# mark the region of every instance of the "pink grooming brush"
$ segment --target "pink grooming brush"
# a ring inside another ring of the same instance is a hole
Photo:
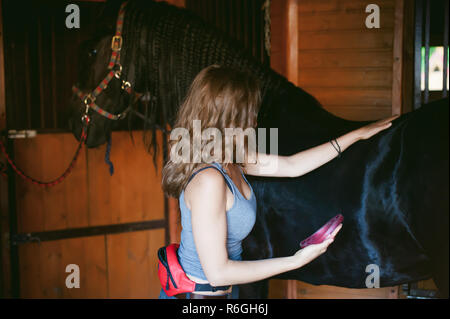
[[[328,222],[312,235],[307,238],[300,243],[300,247],[303,248],[309,245],[322,243],[343,221],[344,217],[340,214],[338,214],[330,220]]]

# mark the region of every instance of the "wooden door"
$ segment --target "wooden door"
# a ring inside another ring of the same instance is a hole
[[[18,249],[20,297],[29,298],[157,298],[161,287],[157,277],[157,249],[166,243],[164,196],[160,186],[162,158],[158,158],[158,170],[153,164],[153,159],[145,150],[139,137],[132,145],[128,132],[113,132],[112,139],[111,159],[115,167],[115,174],[110,177],[108,167],[104,162],[105,146],[87,150],[82,153],[72,174],[63,183],[46,190],[16,177],[16,201],[17,235],[12,237]],[[62,172],[70,161],[77,143],[71,133],[39,134],[35,139],[15,140],[14,145],[16,163],[32,176],[41,180],[50,180]],[[67,288],[66,283],[66,267],[72,264],[79,266],[80,288]],[[159,145],[162,145],[162,135],[158,134]]]

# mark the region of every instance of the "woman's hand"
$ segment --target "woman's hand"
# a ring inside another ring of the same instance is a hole
[[[342,227],[341,223],[322,243],[310,245],[296,252],[294,256],[293,256],[298,267],[301,267],[309,263],[324,253],[325,253],[329,245],[333,242],[335,237]]]
[[[384,119],[383,119],[368,125],[356,130],[355,132],[357,135],[358,139],[363,140],[368,139],[379,132],[388,128],[392,125],[392,121],[399,117],[399,115],[397,115]]]

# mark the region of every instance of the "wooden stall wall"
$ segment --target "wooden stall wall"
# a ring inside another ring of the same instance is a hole
[[[2,283],[2,297],[43,298],[157,298],[161,289],[157,275],[157,249],[167,242],[167,223],[163,192],[160,186],[162,161],[162,133],[157,136],[159,148],[156,168],[151,155],[146,152],[139,131],[133,131],[134,143],[126,130],[112,133],[112,147],[110,157],[115,169],[114,175],[110,177],[108,167],[104,161],[106,146],[83,150],[71,175],[62,183],[52,188],[44,189],[24,181],[9,171],[9,199],[5,177],[1,176]],[[11,0],[2,1],[1,40],[5,50],[0,52],[1,62],[5,59],[5,67],[1,64],[1,129],[38,129],[37,138],[9,141],[9,148],[18,166],[34,178],[46,181],[54,179],[68,166],[78,144],[73,135],[65,130],[64,110],[71,95],[70,87],[75,80],[77,60],[76,54],[79,43],[91,35],[92,12],[103,5],[100,1],[75,2],[80,5],[82,27],[79,32],[58,26],[66,14],[64,9],[68,2],[54,1],[32,2],[35,7],[31,19],[28,13],[14,20]],[[66,267],[71,264],[78,265],[80,273],[80,288],[66,287]],[[178,6],[184,1],[175,1]],[[32,241],[27,240],[30,233]]]
[[[365,12],[367,1],[327,0],[315,1],[303,0],[298,2],[298,85],[317,98],[327,110],[343,118],[357,120],[371,120],[391,116],[393,69],[394,18],[395,0],[385,0],[376,2],[380,9],[380,28],[368,29],[365,24],[366,18],[369,14]]]
[[[394,70],[401,75],[401,67],[394,63],[394,56],[402,53],[398,46],[403,41],[401,32],[403,13],[402,9],[395,7],[403,1],[393,0],[381,0],[376,2],[380,9],[380,29],[367,29],[365,22],[368,15],[365,11],[369,2],[361,0],[278,0],[272,2],[271,12],[272,28],[272,38],[271,65],[273,69],[284,75],[292,82],[316,97],[325,109],[338,116],[353,120],[373,120],[389,116],[400,110],[399,106],[393,111],[393,90],[399,86],[394,86]],[[375,289],[348,289],[329,286],[314,286],[302,282],[271,280],[270,285],[270,297],[275,298],[398,298],[398,287]]]
[[[61,184],[50,189],[39,188],[34,185],[18,179],[16,181],[18,233],[33,233],[87,228],[153,221],[160,227],[139,231],[116,233],[19,244],[20,296],[26,298],[158,298],[160,287],[157,277],[157,249],[165,244],[163,195],[160,185],[161,176],[159,171],[154,168],[153,161],[137,137],[135,146],[131,143],[128,132],[114,132],[112,138],[114,145],[111,152],[111,159],[115,167],[115,174],[110,177],[108,168],[104,162],[105,146],[87,150],[81,156],[73,173]],[[15,157],[18,165],[31,175],[39,179],[48,180],[58,175],[70,161],[76,142],[71,134],[39,134],[37,138],[30,140],[18,140],[15,144]],[[65,268],[70,264],[77,264],[80,270],[80,288],[70,289],[66,287],[65,280],[68,275]],[[158,158],[158,168],[162,166],[162,157]],[[162,145],[162,135],[158,139]]]
[[[327,110],[343,118],[355,120],[373,120],[391,115],[392,111],[393,62],[394,50],[395,0],[382,0],[376,2],[380,9],[380,28],[367,28],[365,22],[368,15],[365,11],[368,2],[361,0],[352,1],[348,0],[302,0],[300,1],[288,1],[291,7],[296,7],[297,11],[296,23],[298,40],[297,51],[297,60],[298,76],[295,83],[317,98]]]

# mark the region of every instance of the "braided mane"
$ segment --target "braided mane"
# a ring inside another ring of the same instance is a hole
[[[149,93],[152,98],[146,106],[149,121],[164,127],[173,123],[179,106],[182,102],[194,77],[204,68],[212,64],[217,64],[234,67],[251,73],[260,81],[263,104],[268,92],[277,89],[280,85],[288,84],[286,79],[269,68],[264,66],[247,52],[243,48],[237,41],[232,40],[215,27],[208,24],[191,12],[165,3],[146,0],[134,0],[127,4],[123,31],[124,45],[124,68],[125,72],[133,65],[136,72],[134,81],[137,91]]]

